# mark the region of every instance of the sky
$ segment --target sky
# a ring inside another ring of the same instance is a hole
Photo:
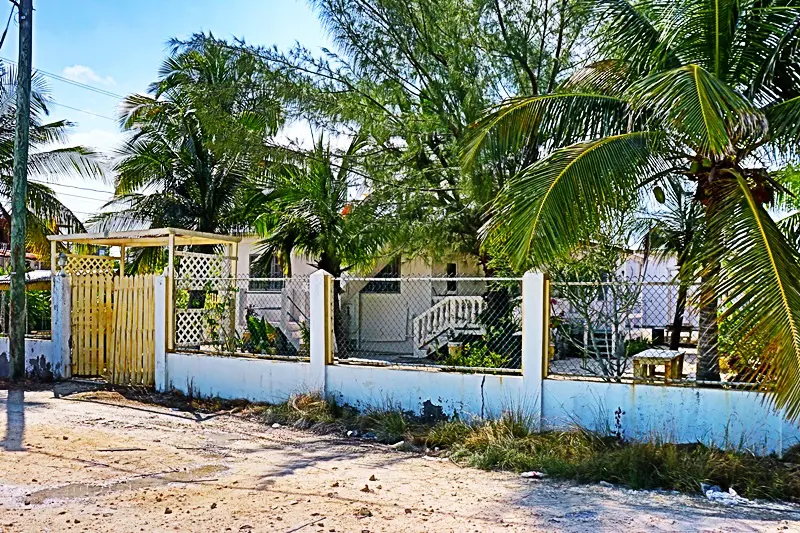
[[[144,91],[156,79],[158,69],[167,54],[166,43],[171,37],[185,38],[196,32],[211,32],[218,38],[244,38],[248,43],[289,49],[297,42],[314,51],[331,46],[326,34],[312,9],[302,0],[34,0],[33,49],[33,68],[99,89],[102,93],[70,84],[47,75],[45,77],[56,105],[52,106],[50,119],[66,119],[76,124],[71,130],[70,144],[89,146],[99,151],[110,152],[121,142],[122,136],[116,122],[117,108],[121,96]],[[110,197],[111,183],[65,178],[53,185],[63,203],[84,220],[99,210]],[[16,61],[18,52],[17,22],[15,17],[0,52],[0,58]],[[8,1],[6,10],[0,3],[0,18],[4,24],[12,7]]]

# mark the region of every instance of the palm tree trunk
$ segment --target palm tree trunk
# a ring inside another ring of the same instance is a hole
[[[682,328],[684,315],[688,293],[688,288],[686,284],[680,282],[677,295],[676,307],[672,325],[672,333],[669,346],[670,350],[678,350],[680,343],[680,335]]]
[[[716,284],[719,271],[719,263],[715,260],[716,264],[707,266],[708,274],[703,276],[701,280],[700,296],[699,329],[697,371],[697,381],[720,381],[718,342],[718,306],[716,290]]]
[[[719,250],[722,245],[717,223],[713,220],[716,203],[713,192],[713,187],[709,187],[706,191],[707,199],[705,214],[706,240],[705,245],[706,249],[700,288],[699,333],[696,379],[700,381],[720,381],[718,342],[718,299],[717,288],[720,272]]]

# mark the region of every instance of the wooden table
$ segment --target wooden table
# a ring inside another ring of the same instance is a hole
[[[633,374],[635,380],[654,379],[656,366],[664,366],[664,381],[668,382],[674,379],[681,379],[683,371],[683,366],[684,356],[683,352],[676,350],[669,350],[655,349],[651,348],[638,353],[633,356]]]

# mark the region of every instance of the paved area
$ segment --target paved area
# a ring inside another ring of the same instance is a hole
[[[449,462],[393,450],[385,446],[288,428],[271,428],[228,413],[191,413],[130,401],[113,392],[58,394],[45,390],[0,392],[0,531],[111,531],[360,532],[574,531],[578,532],[655,531],[800,531],[800,509],[783,505],[728,508],[696,497],[551,481],[525,480],[514,474],[461,468]]]

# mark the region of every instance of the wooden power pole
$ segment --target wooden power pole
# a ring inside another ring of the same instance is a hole
[[[11,254],[12,270],[10,278],[10,326],[9,330],[11,379],[17,381],[25,377],[25,317],[26,297],[25,293],[26,255],[27,180],[32,59],[32,0],[18,0],[19,18],[19,45],[16,119],[15,130],[12,196],[11,209]]]

